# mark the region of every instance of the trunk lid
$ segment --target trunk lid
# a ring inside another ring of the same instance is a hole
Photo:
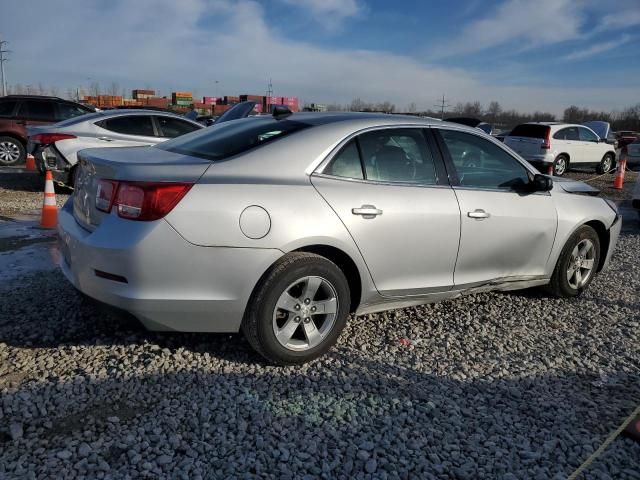
[[[95,201],[99,180],[103,179],[127,181],[170,182],[196,182],[211,164],[209,160],[179,154],[151,147],[128,147],[126,148],[106,148],[82,150],[78,154],[78,170],[73,198],[74,217],[79,224],[86,229],[92,231],[100,224],[104,216],[108,214],[95,208]]]
[[[546,125],[528,124],[524,124],[516,127],[509,135],[505,137],[504,143],[521,155],[526,158],[528,156],[539,155],[544,152],[543,145],[545,145],[548,135],[550,131],[550,127]]]

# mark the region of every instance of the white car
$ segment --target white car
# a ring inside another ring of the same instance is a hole
[[[635,170],[640,166],[640,139],[638,139],[633,142],[627,145],[627,151],[628,155],[627,160],[627,165],[630,169]]]
[[[594,131],[584,125],[570,124],[555,122],[537,122],[518,125],[505,138],[504,143],[529,162],[545,173],[553,166],[553,175],[562,176],[572,166],[593,166],[600,173],[605,173],[614,168],[616,161],[616,154],[614,146],[606,143],[606,138],[601,139]]]
[[[43,175],[45,170],[51,170],[55,181],[73,187],[78,151],[89,148],[145,146],[153,145],[205,127],[200,124],[170,112],[135,109],[123,109],[97,112],[72,118],[52,125],[29,127],[27,133],[28,137],[27,152],[34,155],[38,169]]]

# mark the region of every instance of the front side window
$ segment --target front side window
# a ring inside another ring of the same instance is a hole
[[[421,129],[408,129],[383,129],[364,133],[358,136],[366,179],[374,181],[429,185],[437,183],[435,163],[423,133]]]
[[[10,101],[4,101],[0,102],[0,116],[12,116],[17,102],[13,100],[8,100]]]
[[[167,138],[174,138],[200,129],[198,127],[188,122],[179,119],[163,116],[157,116],[156,119],[161,131],[160,136]]]
[[[448,130],[439,130],[455,168],[461,185],[467,187],[495,189],[512,189],[529,183],[529,174],[525,167],[503,149],[489,141],[476,135],[458,131]]]
[[[580,140],[584,141],[595,142],[597,143],[599,139],[598,138],[596,134],[589,130],[590,129],[580,127],[579,129],[578,127],[579,132]]]
[[[22,104],[19,111],[19,116],[28,120],[43,121],[48,121],[52,122],[55,121],[55,114],[54,103],[49,101],[35,100],[25,100]]]
[[[105,120],[99,124],[101,127],[114,132],[129,135],[153,137],[154,133],[151,116],[147,115],[130,115],[128,116],[121,116]]]

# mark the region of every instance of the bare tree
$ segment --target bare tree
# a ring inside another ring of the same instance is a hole
[[[358,112],[359,111],[364,111],[367,107],[367,105],[359,98],[353,99],[349,106],[349,110]]]
[[[92,96],[98,97],[100,94],[100,85],[98,81],[92,81],[89,87],[89,91]]]
[[[66,98],[70,100],[74,100],[78,101],[80,99],[78,98],[77,97],[77,90],[72,88],[67,88],[66,93]]]
[[[500,102],[495,101],[491,101],[488,106],[486,114],[488,118],[492,124],[496,124],[500,114],[502,113],[502,108],[499,103]]]
[[[37,91],[38,94],[41,95],[46,95],[46,88],[43,84],[42,82],[38,82]]]
[[[56,98],[59,94],[59,88],[56,86],[52,86],[49,91],[52,96],[56,96]]]
[[[108,90],[107,91],[109,95],[113,96],[117,96],[119,92],[120,88],[119,84],[117,82],[113,81],[112,81],[109,86]]]
[[[14,85],[14,93],[19,95],[24,94],[26,90],[24,86],[22,84],[18,83]]]
[[[407,107],[407,112],[410,113],[416,113],[417,111],[417,107],[415,103],[416,102],[411,102]]]

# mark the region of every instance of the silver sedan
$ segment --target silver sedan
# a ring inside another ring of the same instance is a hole
[[[325,353],[335,343],[350,313],[361,314],[426,303],[481,291],[545,287],[553,296],[568,297],[578,296],[610,260],[622,223],[614,204],[602,198],[589,185],[541,175],[507,147],[476,129],[431,119],[374,114],[292,114],[276,110],[275,115],[233,121],[179,137],[154,147],[86,150],[79,153],[80,167],[76,191],[59,214],[59,234],[63,256],[61,267],[69,281],[87,295],[132,312],[148,329],[197,332],[243,332],[253,347],[275,364],[297,364]]]

